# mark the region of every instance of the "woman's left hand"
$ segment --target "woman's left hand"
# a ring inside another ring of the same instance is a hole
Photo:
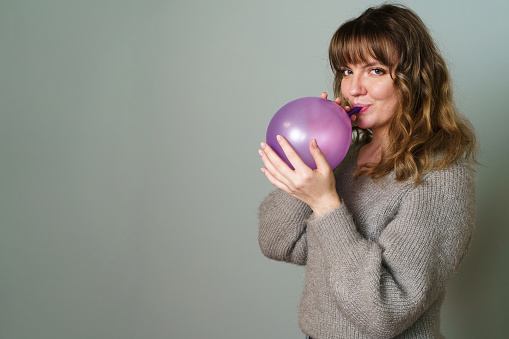
[[[325,157],[314,139],[309,143],[310,151],[318,168],[314,171],[306,165],[283,136],[278,136],[278,141],[289,160],[295,169],[293,170],[280,158],[270,146],[263,142],[261,144],[262,149],[258,151],[265,166],[261,169],[269,181],[275,186],[309,205],[317,217],[323,215],[342,205],[335,187],[335,179],[331,168]]]

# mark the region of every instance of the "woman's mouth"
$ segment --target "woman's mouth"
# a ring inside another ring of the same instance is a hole
[[[360,112],[359,110],[358,114],[361,114],[368,110],[371,106],[372,105],[359,104],[355,104],[352,106],[357,107],[361,107]]]

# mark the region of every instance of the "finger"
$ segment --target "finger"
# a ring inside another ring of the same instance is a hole
[[[324,99],[327,99],[328,96],[326,92],[323,92],[320,97]]]
[[[317,166],[317,171],[323,174],[324,174],[332,170],[325,156],[319,147],[315,138],[310,143],[309,148]]]
[[[340,97],[339,97],[335,99],[335,102],[339,105],[341,105],[341,101],[342,101]]]
[[[261,143],[262,149],[263,150],[259,150],[259,153],[267,171],[271,174],[271,176],[286,186],[290,186],[291,182],[290,178],[294,173],[293,171],[279,156],[269,145],[265,143]]]
[[[356,121],[357,117],[357,113],[355,113],[351,115],[349,113],[349,115],[351,122],[351,123],[355,123],[353,122]],[[350,112],[352,108],[351,107],[347,105],[347,106],[344,107],[344,108],[346,112]]]
[[[269,181],[272,184],[276,187],[288,193],[290,193],[290,191],[287,186],[280,181],[275,178],[268,170],[267,168],[261,168],[261,170]]]
[[[309,169],[309,168],[300,157],[290,144],[283,136],[279,135],[278,134],[277,139],[284,152],[288,159],[295,169],[296,170],[304,170]]]

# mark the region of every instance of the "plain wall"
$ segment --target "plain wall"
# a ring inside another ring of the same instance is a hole
[[[0,1],[0,339],[29,338],[39,339],[218,338],[303,338],[295,319],[303,281],[303,269],[264,258],[257,244],[257,205],[272,188],[259,169],[263,166],[256,152],[271,117],[286,102],[304,96],[319,96],[322,91],[331,92],[332,78],[327,59],[328,41],[338,26],[377,1],[272,1],[187,0],[183,1],[63,1]],[[449,65],[454,81],[457,104],[476,126],[482,149],[477,175],[478,225],[472,248],[448,290],[441,327],[448,338],[503,338],[508,331],[509,241],[508,127],[507,91],[509,87],[508,1],[410,1],[403,2],[416,11],[429,27]]]

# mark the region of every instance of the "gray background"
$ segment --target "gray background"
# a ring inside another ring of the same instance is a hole
[[[330,37],[339,25],[376,1],[224,1],[32,0],[0,1],[0,338],[191,338],[303,338],[295,322],[304,269],[264,259],[257,245],[257,205],[273,187],[263,177],[257,151],[270,119],[277,109],[290,100],[331,91],[332,79],[326,55]],[[508,331],[509,238],[508,129],[507,91],[509,87],[508,1],[419,1],[404,2],[417,11],[430,28],[449,65],[454,79],[457,105],[474,122],[481,142],[483,167],[478,167],[478,226],[472,249],[450,287],[443,313],[443,332],[450,338],[503,338]]]

